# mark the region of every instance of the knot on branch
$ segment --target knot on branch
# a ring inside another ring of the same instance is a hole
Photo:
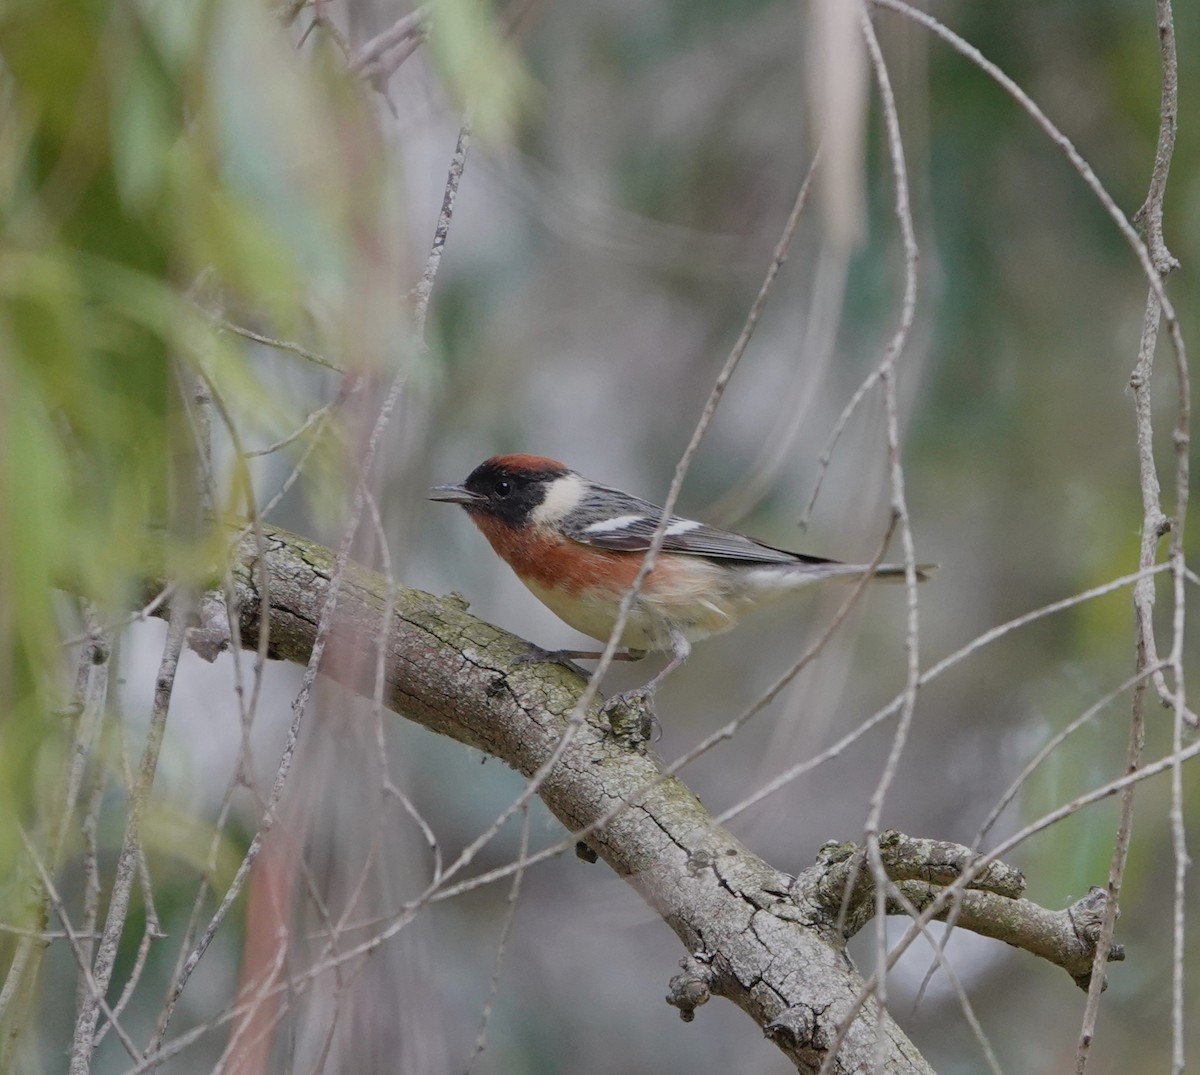
[[[232,642],[229,624],[229,616],[223,594],[218,591],[209,591],[201,598],[196,613],[196,624],[187,630],[187,642],[189,647],[208,663],[214,662],[218,656],[229,648]]]
[[[1092,886],[1088,894],[1067,908],[1065,912],[1087,962],[1086,969],[1072,975],[1080,988],[1087,990],[1091,979],[1096,951],[1100,943],[1109,902],[1108,890],[1100,886]],[[1112,944],[1107,954],[1107,962],[1125,961],[1125,946]],[[1115,917],[1120,918],[1119,907],[1115,912]],[[1107,978],[1101,988],[1107,989]]]
[[[679,1009],[681,1019],[685,1022],[693,1022],[695,1009],[708,1001],[711,996],[712,971],[710,966],[711,958],[704,953],[697,952],[680,960],[681,973],[674,976],[669,983],[669,991],[665,998],[667,1003]]]
[[[895,830],[887,830],[878,837],[879,854],[887,880],[894,883],[911,882],[942,888],[970,876],[965,888],[1011,899],[1019,898],[1027,884],[1019,870],[998,861],[978,865],[982,856],[968,847],[950,842],[910,837]],[[801,875],[793,889],[798,896],[807,896],[841,925],[843,936],[849,939],[873,917],[875,908],[875,882],[869,862],[868,848],[851,843],[828,842],[819,850],[816,867]]]
[[[812,1043],[817,1027],[816,1017],[812,1010],[803,1006],[795,1006],[787,1009],[763,1028],[764,1036],[779,1046],[793,1050],[804,1048]]]
[[[1020,897],[1026,881],[1017,869],[997,861],[986,862],[981,854],[959,844],[910,837],[893,830],[880,834],[877,844],[882,877],[872,867],[871,846],[831,842],[821,847],[816,865],[800,875],[792,889],[793,898],[815,916],[814,925],[843,940],[852,937],[872,919],[877,909],[877,884],[886,886],[884,906],[888,915],[920,914],[925,921],[944,921],[1033,953],[1063,968],[1086,990],[1101,939],[1109,899],[1105,888],[1092,888],[1088,895],[1066,909],[1053,911]],[[1108,961],[1122,961],[1126,955],[1120,945],[1111,947],[1106,956]]]

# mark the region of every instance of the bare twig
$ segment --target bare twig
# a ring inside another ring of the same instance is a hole
[[[78,934],[74,930],[50,874],[23,826],[17,825],[18,832],[27,854],[33,862],[38,873],[43,890],[60,921],[85,984],[91,1004],[106,1015],[130,1057],[136,1061],[139,1057],[139,1051],[127,1032],[122,1027],[105,1000],[104,990],[88,968]]]
[[[138,859],[141,843],[141,825],[155,773],[169,706],[189,615],[189,601],[176,599],[173,603],[167,636],[157,676],[150,721],[136,782],[131,791],[125,835],[118,860],[105,923],[91,972],[96,988],[76,1020],[70,1063],[70,1075],[85,1075],[90,1069],[96,1028],[102,1000],[109,985],[134,883],[138,875]]]
[[[53,826],[48,849],[48,873],[54,874],[61,863],[88,761],[93,754],[101,725],[107,696],[109,667],[114,636],[97,622],[94,609],[86,601],[80,606],[85,629],[76,659],[76,678],[69,708],[75,719],[75,734],[60,784],[64,789],[63,799]],[[0,1020],[16,1002],[19,1014],[33,1003],[32,986],[36,979],[44,948],[37,938],[43,930],[24,930],[13,952],[0,994]],[[22,1013],[13,1019],[0,1051],[1,1067],[26,1022]],[[39,926],[45,927],[51,908],[49,892],[42,898],[37,917]]]
[[[355,52],[350,63],[350,72],[360,74],[374,88],[381,92],[385,92],[388,79],[425,39],[428,33],[430,18],[430,4],[425,4],[400,17],[389,27],[369,40]]]
[[[497,946],[494,967],[488,994],[480,1016],[480,1023],[472,1053],[466,1065],[468,1075],[475,1061],[486,1048],[488,1026],[495,1001],[498,994],[505,950],[509,934],[515,919],[524,871],[520,869],[514,873],[507,900],[507,907]],[[520,844],[518,855],[519,860],[525,859],[528,853],[530,814],[527,806],[523,811]]]
[[[337,401],[332,400],[313,411],[308,415],[300,426],[284,437],[261,449],[249,450],[244,454],[246,458],[262,457],[273,453],[295,442],[311,430],[318,431]]]
[[[978,848],[999,817],[1013,800],[1020,789],[1042,763],[1067,739],[1115,701],[1120,696],[1136,686],[1154,671],[1152,666],[1136,673],[1093,704],[1048,741],[1026,765],[1001,796],[979,829],[972,843],[973,847]]]
[[[312,350],[293,342],[271,337],[235,323],[220,315],[209,313],[209,315],[218,326],[227,331],[266,346],[293,354],[315,364],[339,373],[347,372],[339,364]]]
[[[1162,510],[1154,450],[1151,380],[1162,308],[1161,280],[1177,263],[1167,250],[1162,234],[1163,200],[1175,139],[1177,108],[1177,73],[1173,22],[1169,0],[1158,0],[1157,12],[1162,58],[1162,93],[1158,142],[1149,193],[1138,215],[1146,226],[1151,261],[1157,277],[1147,297],[1137,360],[1130,382],[1134,398],[1143,516],[1139,563],[1143,568],[1155,562],[1158,542],[1172,525]],[[1174,568],[1176,618],[1171,666],[1177,694],[1172,695],[1166,686],[1157,654],[1153,612],[1156,593],[1149,579],[1134,588],[1136,624],[1135,667],[1138,673],[1151,669],[1151,679],[1161,700],[1175,707],[1174,746],[1176,757],[1182,753],[1182,727],[1189,714],[1184,700],[1182,650],[1184,597],[1180,565],[1183,561],[1181,535],[1187,504],[1187,448],[1177,460],[1178,506],[1171,560]],[[1182,941],[1183,877],[1187,862],[1180,797],[1183,793],[1179,763],[1173,768],[1171,820],[1176,863],[1174,912],[1175,936],[1172,1015],[1174,1064],[1177,1072],[1183,1071]],[[1117,904],[1132,836],[1133,786],[1124,791],[1108,881],[1109,904],[1106,908],[1096,954],[1096,967],[1100,969],[1116,928]],[[1076,1051],[1076,1075],[1084,1075],[1094,1036],[1103,976],[1093,973]],[[1133,772],[1140,764],[1145,735],[1144,720],[1146,680],[1136,686],[1131,714],[1128,769]],[[1180,415],[1175,445],[1187,444],[1189,401],[1186,363],[1179,351]]]
[[[886,796],[896,773],[915,711],[916,697],[920,680],[919,621],[915,549],[904,489],[904,474],[901,460],[896,382],[896,362],[908,338],[916,308],[918,251],[909,200],[907,172],[897,110],[888,71],[866,6],[860,8],[860,26],[878,85],[892,165],[896,215],[903,249],[905,272],[900,322],[879,366],[884,389],[887,441],[893,517],[898,520],[906,565],[907,613],[905,636],[906,681],[892,746],[869,805],[865,828],[869,860],[875,880],[877,965],[882,967],[886,961],[887,939],[884,913],[888,887],[878,840],[880,820]],[[881,1021],[886,1004],[886,974],[880,974],[876,997]],[[879,1033],[875,1069],[881,1075],[885,1059],[885,1038]],[[822,1064],[822,1073],[832,1070],[835,1055],[831,1052]]]

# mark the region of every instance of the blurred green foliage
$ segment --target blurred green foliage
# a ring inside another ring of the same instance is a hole
[[[301,73],[285,31],[261,6],[208,0],[181,5],[112,0],[16,0],[0,9],[0,550],[0,875],[0,920],[30,923],[28,870],[18,868],[17,822],[42,835],[60,808],[61,766],[70,742],[70,656],[61,641],[81,629],[56,594],[61,586],[89,596],[104,623],[143,603],[145,571],[162,560],[162,535],[172,528],[172,567],[183,575],[212,563],[221,545],[192,508],[210,492],[198,477],[192,394],[201,378],[246,431],[288,429],[295,411],[247,365],[243,350],[218,333],[200,305],[253,312],[255,320],[282,334],[307,327],[308,271],[314,231],[343,258],[357,220],[376,211],[382,153],[363,93],[325,43]],[[247,124],[269,133],[271,157],[248,168],[232,135]],[[367,147],[359,163],[320,148],[355,139]],[[218,477],[215,509],[246,509],[243,501],[221,502],[229,483]],[[289,214],[270,211],[285,196]],[[176,526],[189,513],[193,527]]]

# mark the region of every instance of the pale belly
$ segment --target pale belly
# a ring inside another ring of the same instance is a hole
[[[618,644],[630,649],[657,651],[673,650],[672,631],[680,631],[689,641],[694,642],[731,629],[739,618],[732,607],[721,608],[709,601],[653,601],[639,595],[630,612]],[[560,593],[542,587],[535,582],[523,580],[530,591],[561,619],[576,630],[602,642],[608,641],[616,621],[617,605],[610,600],[590,596],[586,593],[567,599]]]

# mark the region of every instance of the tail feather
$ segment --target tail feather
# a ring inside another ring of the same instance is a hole
[[[876,570],[873,577],[881,581],[890,582],[904,582],[906,578],[906,564],[882,564]],[[928,581],[941,565],[934,563],[915,564],[915,573],[918,582]],[[858,568],[860,574],[867,570],[866,565]]]
[[[827,578],[838,578],[848,581],[855,581],[869,571],[871,565],[857,564],[848,564],[830,561],[822,573]],[[874,580],[893,583],[903,583],[906,578],[906,564],[881,564],[875,570],[872,576]],[[918,582],[928,581],[941,565],[934,563],[915,564],[915,573]]]

